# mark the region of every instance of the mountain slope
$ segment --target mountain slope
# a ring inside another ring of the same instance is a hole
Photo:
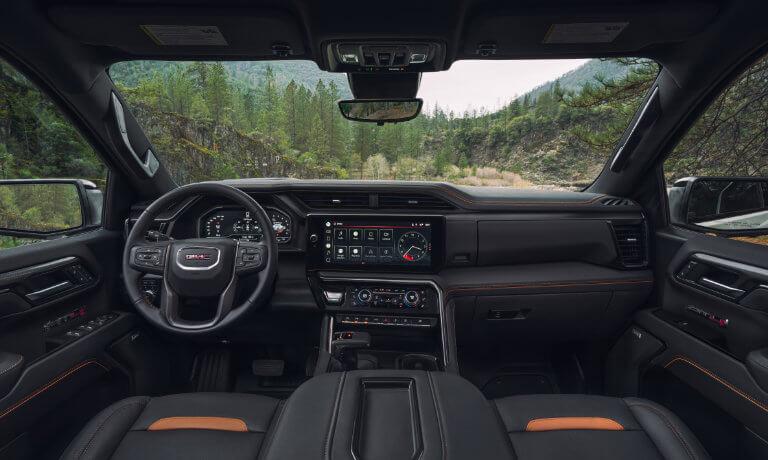
[[[297,84],[313,90],[320,79],[326,83],[333,81],[339,89],[343,98],[352,98],[347,79],[346,74],[332,73],[320,70],[313,61],[301,61],[235,61],[223,63],[232,81],[239,86],[250,88],[258,88],[264,85],[267,67],[271,67],[275,74],[278,85],[281,89],[285,88],[292,80]],[[114,80],[126,86],[135,86],[148,77],[156,74],[162,77],[167,77],[174,69],[184,68],[190,64],[185,62],[151,61],[127,61],[115,64],[110,69],[110,74]]]
[[[551,91],[557,81],[562,90],[573,92],[579,90],[587,83],[594,83],[596,76],[600,76],[610,79],[619,79],[626,76],[631,67],[612,60],[592,59],[581,66],[564,74],[556,79],[543,84],[535,88],[527,93],[528,96],[534,98],[542,93]]]

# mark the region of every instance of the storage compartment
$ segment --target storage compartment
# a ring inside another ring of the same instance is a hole
[[[360,408],[355,426],[354,441],[354,453],[356,458],[374,459],[417,458],[422,449],[423,442],[420,430],[421,423],[414,382],[410,379],[404,378],[374,379],[362,379],[361,399],[359,403]]]
[[[587,292],[577,293],[515,295],[477,297],[472,334],[476,340],[489,340],[494,342],[511,341],[560,342],[585,339],[593,339],[599,334],[602,321],[612,296],[612,292]]]

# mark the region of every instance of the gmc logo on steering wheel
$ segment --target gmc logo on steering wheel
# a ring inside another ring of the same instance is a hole
[[[212,257],[208,254],[186,254],[185,256],[185,260],[210,260],[211,258]]]

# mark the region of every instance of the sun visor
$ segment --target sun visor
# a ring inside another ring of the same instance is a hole
[[[82,42],[92,45],[113,47],[135,56],[150,57],[210,56],[215,57],[275,57],[302,56],[306,53],[301,23],[294,16],[280,11],[246,8],[165,8],[146,5],[135,7],[89,5],[53,7],[48,11],[51,21],[65,33]]]
[[[652,45],[682,41],[701,31],[716,18],[717,8],[713,3],[698,2],[694,3],[655,4],[614,6],[602,5],[593,10],[585,8],[529,9],[510,11],[485,11],[467,21],[461,53],[464,58],[490,57],[511,58],[576,55],[589,56],[602,56],[634,53]]]
[[[349,73],[348,76],[349,85],[355,99],[394,99],[415,98],[419,88],[421,77],[421,73],[409,72],[401,72],[397,73],[383,72],[378,73]]]

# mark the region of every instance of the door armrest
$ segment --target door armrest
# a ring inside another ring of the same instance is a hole
[[[15,385],[21,375],[24,365],[24,357],[21,355],[13,353],[0,351],[0,398],[1,398],[8,394]]]

